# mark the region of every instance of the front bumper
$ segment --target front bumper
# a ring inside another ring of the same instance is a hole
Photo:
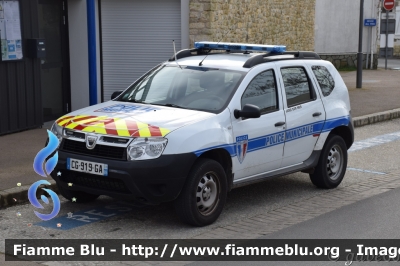
[[[93,194],[105,195],[124,200],[135,201],[146,204],[157,204],[163,202],[171,201],[177,198],[189,173],[190,169],[197,157],[192,153],[172,155],[163,155],[159,158],[151,160],[139,161],[120,161],[87,156],[63,151],[58,151],[59,158],[58,163],[51,175],[58,185],[70,190],[81,191]],[[71,158],[88,161],[106,164],[108,165],[108,176],[102,176],[67,170],[67,158]],[[72,182],[72,186],[67,185]],[[57,176],[60,171],[61,175]]]

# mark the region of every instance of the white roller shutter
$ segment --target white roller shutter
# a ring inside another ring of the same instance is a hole
[[[175,40],[177,51],[181,49],[181,11],[180,0],[101,0],[102,53],[103,73],[103,81],[104,101],[109,100],[113,92],[119,90],[123,90],[127,87],[147,71],[156,65],[170,58],[173,54],[172,40]]]

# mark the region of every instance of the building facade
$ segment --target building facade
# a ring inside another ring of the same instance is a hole
[[[173,39],[177,50],[193,47],[194,41],[221,41],[287,45],[288,50],[315,50],[329,59],[339,68],[345,60],[335,61],[334,56],[357,53],[358,31],[358,1],[334,0],[184,0],[10,0],[19,2],[21,22],[22,46],[24,57],[20,60],[0,62],[0,135],[41,126],[44,122],[53,120],[66,113],[93,104],[109,100],[113,92],[125,89],[147,70],[171,57],[174,51]],[[28,39],[39,39],[45,40],[46,50],[46,58],[36,58],[28,55]],[[366,4],[365,12],[370,12],[369,16],[377,16],[372,7],[380,0],[365,0]],[[369,50],[365,40],[364,52]],[[367,30],[363,32],[366,40]],[[376,31],[373,38],[376,43]]]

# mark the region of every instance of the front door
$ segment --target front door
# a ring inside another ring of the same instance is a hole
[[[41,77],[42,101],[44,121],[50,121],[56,119],[69,111],[70,107],[70,88],[69,65],[69,55],[67,17],[67,10],[66,1],[60,0],[38,0],[39,33],[39,37],[44,39],[46,43],[46,58],[41,58]]]

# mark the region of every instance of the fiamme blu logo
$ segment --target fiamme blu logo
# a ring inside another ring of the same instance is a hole
[[[34,160],[33,167],[36,173],[41,176],[47,178],[51,173],[54,169],[58,161],[58,154],[57,150],[59,143],[58,138],[51,132],[47,130],[49,141],[45,148],[38,152]],[[58,195],[53,191],[49,189],[41,188],[49,194],[51,199],[53,203],[53,211],[49,214],[43,214],[36,211],[34,212],[38,218],[45,221],[50,220],[57,216],[60,210],[60,201]],[[44,180],[40,180],[31,185],[28,191],[28,198],[33,206],[39,209],[45,209],[42,205],[38,200],[36,196],[37,191],[40,185],[51,185],[48,181]],[[50,203],[49,198],[42,194],[41,199],[44,203],[48,205]],[[49,158],[48,157],[54,153],[54,155]]]

